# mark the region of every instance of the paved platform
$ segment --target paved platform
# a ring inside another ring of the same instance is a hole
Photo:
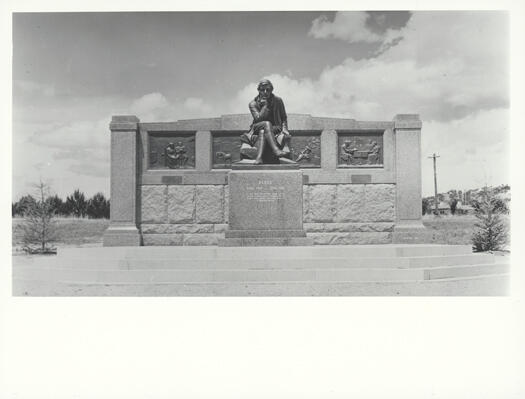
[[[414,295],[504,295],[508,293],[509,265],[506,257],[496,257],[491,254],[472,254],[470,246],[424,245],[400,245],[322,246],[288,247],[112,247],[59,249],[58,256],[38,257],[13,257],[13,295],[164,296],[293,296]]]

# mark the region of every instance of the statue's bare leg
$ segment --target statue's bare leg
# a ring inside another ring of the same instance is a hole
[[[258,150],[256,158],[254,164],[261,164],[262,162],[262,157],[265,145],[264,131],[262,128],[259,132],[258,137]]]
[[[281,150],[280,150],[276,141],[274,134],[273,135],[271,124],[267,121],[264,125],[264,135],[274,154],[278,157],[282,157],[287,154],[285,152]]]

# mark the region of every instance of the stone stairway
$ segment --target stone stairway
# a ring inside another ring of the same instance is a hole
[[[56,257],[41,258],[38,262],[15,263],[13,269],[14,295],[67,295],[174,296],[285,296],[414,295],[503,295],[507,293],[509,270],[508,258],[496,257],[491,254],[472,254],[470,246],[424,245],[389,245],[274,247],[111,247],[61,249]]]

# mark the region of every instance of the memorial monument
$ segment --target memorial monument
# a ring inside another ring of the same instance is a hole
[[[358,121],[354,119],[313,117],[305,114],[287,114],[283,100],[273,93],[273,84],[263,79],[257,87],[258,94],[249,104],[250,114],[224,115],[218,118],[142,123],[134,116],[114,116],[111,123],[111,223],[104,236],[104,246],[175,245],[220,245],[224,246],[374,244],[402,242],[404,232],[423,228],[421,217],[420,118],[414,114],[396,115],[392,121]]]
[[[229,210],[228,230],[225,231],[225,239],[218,242],[222,246],[254,246],[313,245],[313,238],[307,238],[303,226],[303,191],[302,187],[303,175],[297,163],[289,158],[291,137],[287,124],[287,116],[283,100],[273,94],[273,85],[268,79],[262,79],[258,85],[258,95],[249,104],[249,109],[253,119],[249,132],[241,134],[240,161],[232,165],[232,171],[228,174]]]

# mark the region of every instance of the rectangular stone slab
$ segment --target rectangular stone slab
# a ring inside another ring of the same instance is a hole
[[[276,234],[273,230],[229,230],[225,232],[225,237],[228,238],[274,238]],[[278,234],[280,238],[281,237],[306,237],[306,232],[303,230],[279,230]]]
[[[229,172],[229,230],[269,230],[278,232],[280,230],[303,230],[302,171],[298,170],[287,171],[283,170],[267,171],[255,171],[243,170]]]

